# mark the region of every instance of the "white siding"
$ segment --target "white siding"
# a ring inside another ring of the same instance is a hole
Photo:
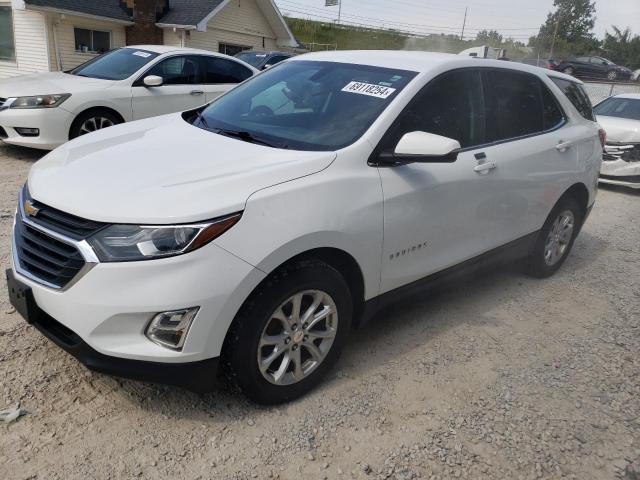
[[[42,13],[25,10],[14,10],[13,11],[14,34],[16,57],[15,61],[0,61],[0,78],[5,78],[26,73],[42,71],[49,71],[49,65],[46,38],[45,19]],[[10,6],[10,3],[0,1],[0,5],[5,6]]]
[[[171,29],[163,29],[163,44],[169,46],[178,47],[182,47],[181,31],[179,30],[175,32]]]
[[[232,0],[210,21],[206,32],[191,31],[187,41],[188,47],[217,51],[219,43],[227,43],[261,49],[276,49],[276,35],[262,12],[254,0]]]
[[[97,54],[77,52],[75,48],[75,42],[74,29],[75,27],[93,30],[106,31],[111,32],[111,48],[124,47],[126,43],[125,32],[125,27],[114,22],[104,21],[66,15],[64,19],[52,18],[51,24],[55,31],[58,41],[58,46],[60,53],[60,58],[62,65],[62,70],[70,69],[95,57]],[[51,54],[55,59],[55,51],[52,41],[50,46]]]

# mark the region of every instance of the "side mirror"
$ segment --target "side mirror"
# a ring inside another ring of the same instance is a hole
[[[153,75],[148,75],[150,76],[146,76],[143,80],[144,85],[148,87],[155,87],[162,86],[163,84],[163,78],[159,76]]]
[[[389,166],[406,164],[411,163],[452,163],[456,161],[458,153],[461,148],[460,143],[456,140],[447,137],[420,131],[416,131],[405,134],[401,139],[393,152],[383,152],[380,156],[379,160],[380,164]]]
[[[270,68],[274,65],[270,64],[265,64],[262,68],[262,70],[265,70]]]

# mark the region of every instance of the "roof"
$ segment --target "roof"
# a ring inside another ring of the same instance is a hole
[[[169,11],[157,22],[161,24],[172,25],[184,25],[195,26],[212,13],[217,8],[225,2],[225,0],[201,0],[197,1],[189,0],[169,0]]]
[[[475,67],[479,66],[501,68],[506,68],[533,73],[539,75],[543,73],[552,76],[569,80],[578,83],[583,83],[573,77],[562,73],[520,63],[508,61],[477,58],[464,55],[418,51],[402,51],[386,50],[380,51],[368,50],[360,51],[328,51],[308,53],[293,57],[292,61],[300,61],[309,60],[357,64],[411,71],[421,73],[431,72],[439,69],[444,70],[457,67]]]
[[[104,17],[122,21],[131,22],[132,18],[125,8],[122,7],[119,0],[96,1],[78,0],[24,0],[26,5],[41,8],[59,10],[71,12],[75,12],[93,16]]]

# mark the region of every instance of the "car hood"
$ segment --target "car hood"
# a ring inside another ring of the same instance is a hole
[[[247,199],[252,193],[271,186],[318,172],[328,167],[336,157],[335,152],[308,152],[284,150],[249,143],[210,132],[190,125],[177,113],[108,128],[74,140],[53,151],[35,164],[30,171],[28,183],[30,193],[34,199],[58,209],[91,220],[114,223],[168,224],[202,221],[243,210]]]
[[[0,97],[5,98],[23,96],[69,93],[95,89],[103,89],[112,86],[115,82],[110,80],[106,80],[90,78],[67,74],[62,72],[49,72],[45,73],[37,73],[19,76],[6,79],[0,80]]]
[[[640,143],[640,121],[616,117],[599,115],[597,118],[598,123],[603,127],[607,134],[607,141],[617,143],[629,142],[630,143]]]

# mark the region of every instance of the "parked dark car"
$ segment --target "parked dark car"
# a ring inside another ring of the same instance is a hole
[[[259,70],[263,70],[272,66],[293,56],[291,53],[272,51],[260,51],[248,50],[236,54],[235,57],[253,66]]]
[[[632,77],[633,72],[627,68],[617,65],[609,60],[599,57],[592,56],[590,57],[576,57],[561,62],[556,69],[564,73],[581,78],[604,78],[612,81],[617,80],[628,80]]]
[[[556,70],[558,65],[556,61],[552,59],[524,59],[519,62],[522,63],[547,69],[552,70]]]

